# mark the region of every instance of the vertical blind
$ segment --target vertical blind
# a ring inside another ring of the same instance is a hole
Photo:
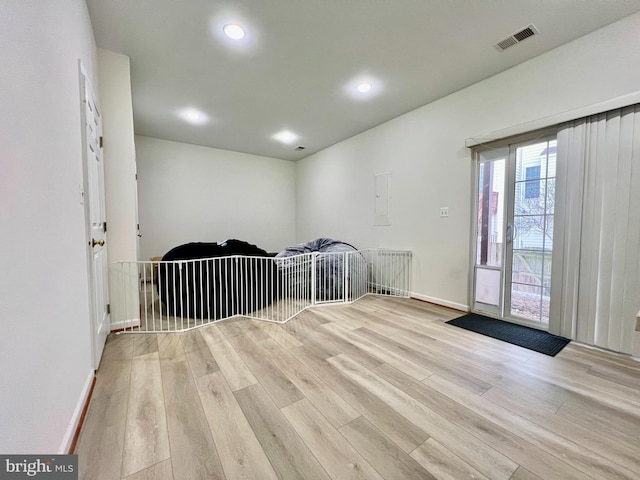
[[[551,317],[557,320],[550,325],[552,332],[583,342],[626,353],[632,353],[636,313],[640,308],[640,104],[577,120],[561,126],[558,135],[558,166],[556,204],[563,207],[556,210],[554,245],[554,263],[552,272]]]

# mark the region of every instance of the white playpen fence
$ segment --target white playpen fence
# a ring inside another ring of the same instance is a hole
[[[111,330],[138,333],[184,331],[236,316],[241,316],[283,324],[309,307],[329,304],[350,303],[370,294],[406,297],[410,295],[411,267],[411,251],[367,249],[350,252],[310,253],[281,258],[271,257],[230,256],[195,260],[119,262],[111,265]]]

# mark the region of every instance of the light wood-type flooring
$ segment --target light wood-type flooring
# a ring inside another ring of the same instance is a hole
[[[444,324],[461,313],[414,300],[371,296],[352,304],[307,310],[284,326],[241,318],[229,320],[181,334],[111,335],[108,339],[90,406],[76,449],[81,479],[174,480],[227,479],[456,479],[640,479],[640,364],[632,359],[571,343],[554,358]]]

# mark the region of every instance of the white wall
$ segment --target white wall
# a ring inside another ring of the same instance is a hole
[[[80,202],[80,187],[83,182],[81,109],[78,58],[96,85],[96,49],[86,4],[81,0],[62,0],[54,2],[26,2],[22,0],[3,0],[0,9],[0,167],[0,317],[4,326],[0,339],[0,453],[55,453],[68,447],[68,434],[73,432],[72,419],[83,399],[84,389],[92,376],[84,206]]]
[[[107,231],[107,250],[109,261],[134,261],[138,260],[136,161],[129,57],[102,49],[98,49],[98,66],[101,108],[103,121],[105,184]],[[138,295],[138,286],[134,276],[126,293],[122,290],[127,287],[115,270],[110,264],[109,273],[109,285],[112,328],[122,328],[115,322],[125,320],[137,319],[140,309],[135,301]],[[128,311],[122,311],[124,305],[128,305]],[[126,295],[128,302],[119,297]]]
[[[288,161],[140,136],[136,136],[138,175],[139,218],[141,227],[140,256],[142,261],[154,256],[162,256],[173,247],[190,242],[214,242],[234,238],[250,242],[268,251],[279,251],[295,242],[295,164]]]
[[[359,247],[379,246],[411,249],[414,253],[413,289],[419,297],[439,303],[464,308],[468,305],[469,245],[472,165],[470,151],[464,147],[466,139],[634,92],[640,88],[640,14],[636,14],[504,72],[333,146],[297,163],[297,242],[321,236],[343,239]],[[390,227],[373,227],[373,200],[374,173],[393,171]],[[449,218],[439,218],[439,206],[449,206]]]
[[[136,156],[135,152],[133,118],[129,57],[102,49],[98,49],[98,70],[100,87],[99,91],[103,121],[106,209],[108,228],[108,254],[110,259],[137,261],[137,227]]]

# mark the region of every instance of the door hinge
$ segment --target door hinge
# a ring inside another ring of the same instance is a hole
[[[105,232],[106,234],[107,230],[107,222],[105,222],[107,221],[103,222],[103,232]]]
[[[109,314],[111,313],[110,308],[110,304],[107,304],[106,307],[106,313]]]
[[[102,148],[103,148],[103,136],[100,136],[99,143],[99,147]]]

